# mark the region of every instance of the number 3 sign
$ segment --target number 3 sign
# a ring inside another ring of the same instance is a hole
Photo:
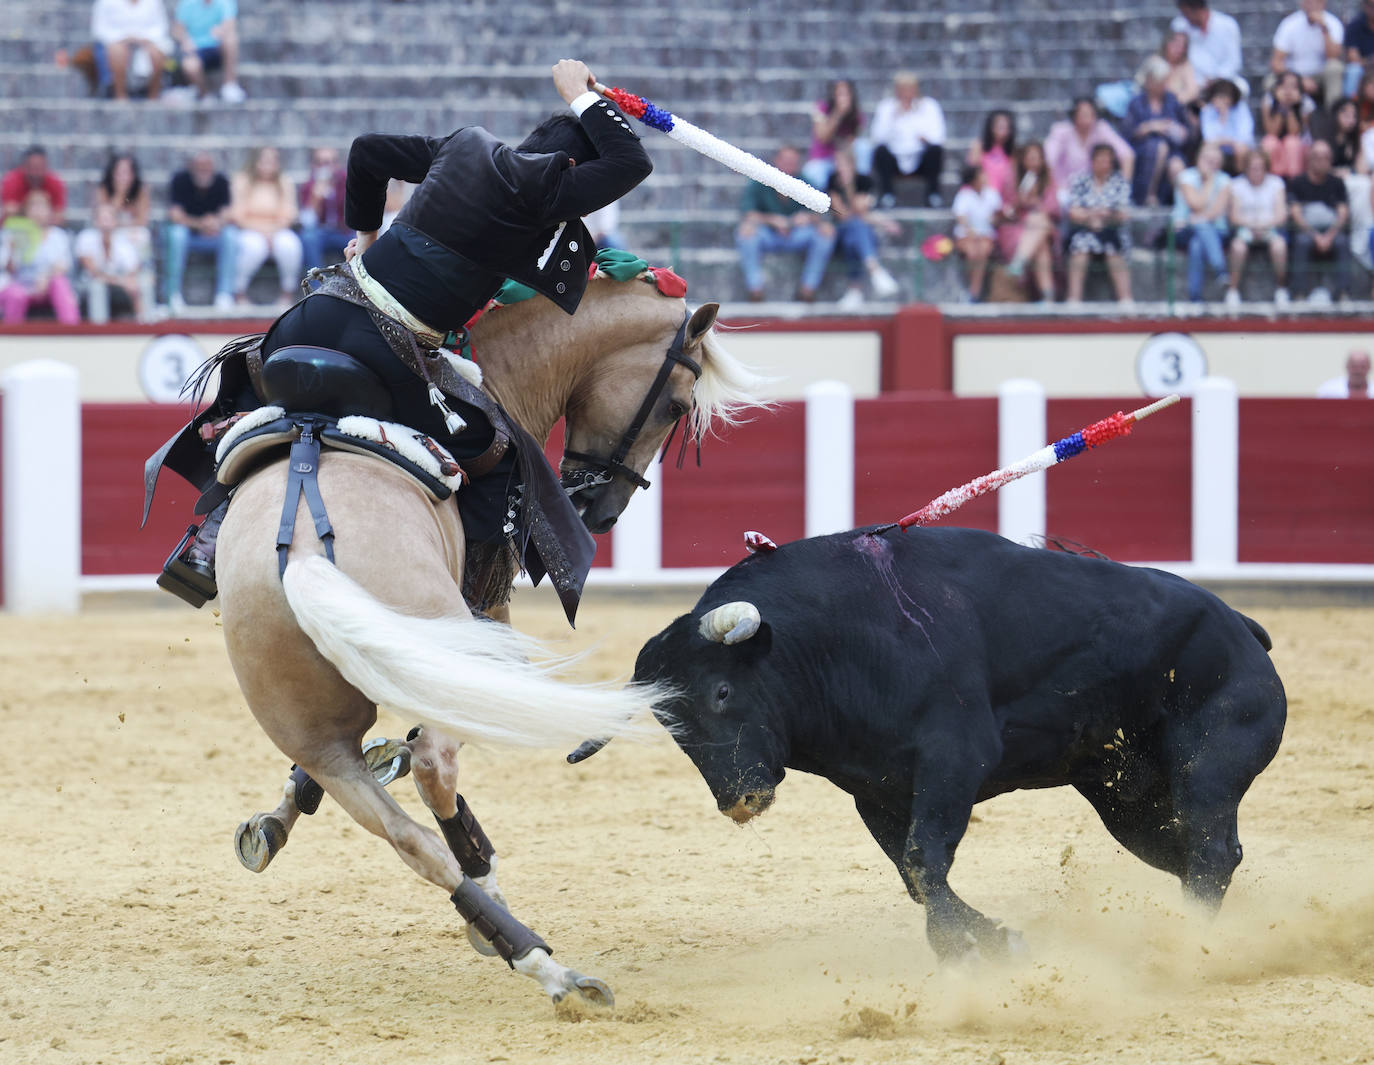
[[[145,349],[139,362],[139,379],[145,395],[154,402],[171,403],[182,402],[181,389],[192,374],[205,360],[205,353],[198,343],[187,335],[170,334],[154,338]]]
[[[1145,395],[1159,397],[1172,393],[1190,395],[1199,381],[1207,375],[1208,369],[1206,357],[1201,347],[1194,338],[1186,334],[1174,332],[1157,334],[1149,338],[1141,348],[1136,361],[1136,373],[1138,382]]]

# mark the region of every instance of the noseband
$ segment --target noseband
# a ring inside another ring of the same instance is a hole
[[[641,488],[649,489],[650,483],[623,462],[637,440],[676,365],[686,366],[698,380],[703,372],[700,364],[684,354],[682,349],[689,317],[685,311],[684,317],[666,354],[662,366],[633,419],[608,458],[565,449],[564,457],[584,464],[576,468],[564,471],[561,476],[562,487],[569,496],[610,483],[619,475]]]

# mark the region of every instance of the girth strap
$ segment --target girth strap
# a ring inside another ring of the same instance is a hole
[[[320,459],[320,443],[316,433],[316,424],[313,419],[305,419],[301,424],[301,437],[291,445],[289,460],[289,474],[277,540],[277,548],[279,559],[279,576],[284,576],[290,547],[293,540],[297,509],[303,492],[313,520],[317,537],[324,543],[327,560],[334,563],[333,530],[319,489],[317,477]]]

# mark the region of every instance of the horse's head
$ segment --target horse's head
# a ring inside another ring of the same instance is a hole
[[[716,319],[718,304],[708,303],[689,315],[684,308],[676,325],[666,316],[651,337],[605,352],[571,397],[566,413],[565,446],[561,471],[564,483],[589,530],[603,534],[614,525],[637,487],[649,487],[644,475],[659,447],[693,409],[698,380],[706,373],[703,348]],[[675,314],[681,307],[681,301],[662,300]]]
[[[560,417],[566,419],[561,477],[587,527],[596,534],[610,530],[638,487],[648,486],[644,474],[658,449],[685,418],[685,432],[698,441],[718,426],[738,423],[745,409],[765,404],[758,393],[765,382],[724,351],[714,329],[719,304],[707,303],[690,313],[684,300],[663,295],[652,286],[604,279],[592,283],[576,315],[569,319],[543,301],[515,305],[526,310],[486,316],[473,340],[490,391],[524,427],[542,440]]]

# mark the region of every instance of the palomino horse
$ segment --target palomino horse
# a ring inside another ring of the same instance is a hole
[[[460,592],[466,545],[454,499],[437,504],[401,471],[369,457],[331,450],[321,462],[317,479],[334,528],[336,566],[324,560],[303,507],[284,576],[279,578],[275,544],[287,471],[284,457],[250,475],[238,489],[220,534],[218,580],[225,639],[233,668],[253,714],[267,735],[362,826],[387,840],[413,871],[450,894],[464,917],[479,926],[459,902],[462,891],[471,909],[474,889],[441,836],[415,823],[372,776],[359,748],[381,704],[425,726],[410,748],[416,786],[424,802],[441,820],[456,816],[457,749],[464,740],[559,748],[583,738],[651,727],[645,716],[626,724],[654,698],[654,691],[567,684],[549,666],[530,663],[534,644],[497,621],[472,619]],[[706,304],[686,319],[684,300],[661,296],[651,285],[598,279],[591,284],[575,318],[540,299],[492,311],[474,328],[474,344],[489,392],[540,441],[565,417],[567,452],[609,458],[660,373],[670,342],[686,320],[681,351],[701,365],[698,380],[687,365],[674,364],[623,464],[640,476],[680,417],[698,438],[758,403],[759,380],[724,351],[713,330],[718,305]],[[553,961],[541,941],[507,961],[537,981],[556,1003],[570,993],[597,1005],[612,1001],[605,985]],[[583,521],[595,531],[611,527],[636,485],[624,476],[598,479],[578,495]]]

